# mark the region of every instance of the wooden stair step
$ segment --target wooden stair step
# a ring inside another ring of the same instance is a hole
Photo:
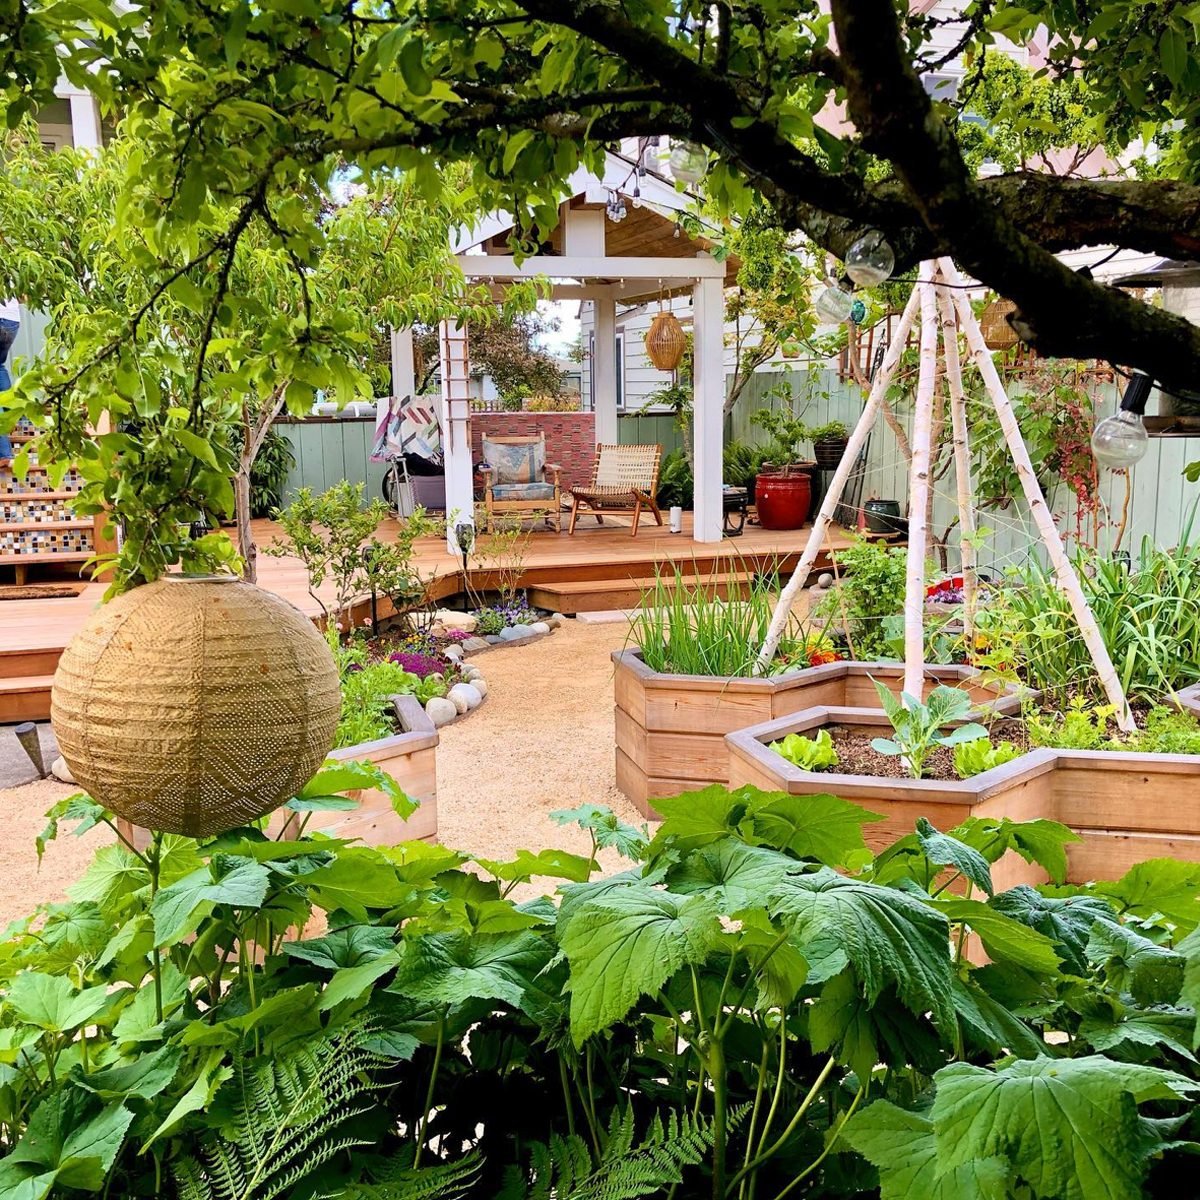
[[[52,674],[0,677],[0,723],[10,723],[28,720],[47,720],[50,715],[51,690],[54,678]]]
[[[655,586],[655,578],[624,578],[603,580],[577,580],[529,585],[527,592],[531,604],[567,614],[608,610],[635,608],[641,603],[644,593]],[[723,598],[745,595],[752,580],[745,571],[744,572],[703,573],[685,578],[684,585],[689,588],[701,584],[715,591]],[[663,582],[669,589],[675,586],[674,577],[664,577]]]

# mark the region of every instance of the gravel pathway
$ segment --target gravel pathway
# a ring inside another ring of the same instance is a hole
[[[518,849],[556,847],[582,852],[588,848],[588,836],[576,827],[561,828],[548,818],[551,811],[590,802],[608,804],[625,820],[640,826],[643,820],[615,787],[611,651],[624,645],[626,624],[584,625],[568,620],[560,630],[532,645],[491,650],[475,659],[489,684],[489,700],[468,719],[443,729],[438,754],[440,842],[491,858],[508,858]],[[96,829],[79,839],[66,832],[49,845],[40,870],[33,841],[44,826],[44,811],[75,789],[51,780],[0,789],[0,810],[6,814],[6,835],[0,847],[0,928],[42,902],[64,899],[67,886],[82,874],[96,848],[112,839],[106,828]],[[614,857],[603,865],[619,870],[622,862]]]

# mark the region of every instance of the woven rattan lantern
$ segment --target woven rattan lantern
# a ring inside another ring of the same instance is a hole
[[[670,312],[660,311],[653,319],[645,337],[645,346],[648,357],[655,367],[663,371],[673,371],[679,366],[686,348],[686,335],[678,319]]]
[[[289,602],[231,576],[169,576],[124,594],[102,606],[65,648],[54,677],[51,718],[59,746],[77,781],[92,797],[132,823],[149,829],[202,837],[236,827],[278,808],[311,778],[332,746],[340,708],[339,677],[329,648],[312,623]]]
[[[1009,349],[1016,345],[1019,339],[1017,334],[1009,323],[1007,318],[1016,311],[1016,304],[1009,300],[998,298],[987,305],[980,316],[980,325],[985,345],[990,349],[1000,351]]]

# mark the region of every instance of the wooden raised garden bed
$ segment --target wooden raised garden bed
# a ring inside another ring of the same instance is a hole
[[[401,732],[390,737],[333,751],[329,757],[338,760],[370,761],[390,775],[408,796],[420,804],[417,810],[406,822],[396,814],[386,796],[376,790],[348,793],[361,802],[358,809],[342,813],[335,812],[315,813],[308,827],[338,838],[360,840],[369,845],[388,845],[411,840],[435,841],[438,832],[437,809],[436,753],[439,737],[437,730],[417,699],[409,694],[391,697]]]
[[[892,730],[884,713],[834,706],[820,706],[727,735],[731,786],[750,785],[797,795],[831,793],[882,815],[884,820],[863,827],[866,841],[876,851],[911,831],[921,815],[938,828],[949,829],[971,816],[1059,820],[1084,839],[1068,847],[1068,882],[1118,878],[1136,863],[1162,856],[1200,862],[1200,756],[1101,751],[1034,749],[1009,762],[965,780],[910,779],[802,770],[768,747],[790,733],[808,734],[833,725],[876,736],[889,736]],[[994,871],[998,888],[1045,881],[1044,873],[1011,854]]]
[[[662,674],[649,670],[636,649],[615,652],[615,695],[616,775],[618,787],[647,817],[657,816],[650,800],[730,780],[725,734],[821,705],[876,709],[879,703],[871,677],[887,683],[898,695],[904,670],[901,663],[835,662],[769,678],[734,678]],[[927,666],[926,693],[939,684],[955,685],[967,690],[979,707],[1006,714],[1019,712],[1024,690],[1004,683],[984,682],[978,672],[966,666]]]

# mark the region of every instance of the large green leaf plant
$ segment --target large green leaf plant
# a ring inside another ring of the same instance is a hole
[[[366,848],[304,830],[312,811],[345,808],[344,790],[388,785],[375,768],[338,763],[291,801],[291,841],[251,826],[202,842],[158,836],[145,851],[120,841],[101,849],[69,898],[9,927],[0,949],[0,1200],[93,1195],[255,1200],[271,1197],[708,1197],[779,1200],[788,1195],[995,1200],[1115,1200],[1188,1194],[1197,1079],[1195,1002],[1200,992],[1200,867],[1163,860],[1137,867],[1118,882],[1064,886],[1071,832],[1056,823],[974,819],[948,832],[928,824],[872,856],[862,832],[877,816],[841,800],[715,787],[660,802],[663,819],[653,836],[593,804],[554,815],[590,835],[591,853],[544,850],[497,862],[422,843]],[[113,819],[84,796],[57,805],[44,836]],[[1039,868],[1051,883],[997,890],[992,870],[1000,861]],[[624,857],[625,870],[599,875],[600,853]],[[556,895],[537,895],[532,880],[558,880]],[[394,807],[405,816],[413,805],[392,785]]]

